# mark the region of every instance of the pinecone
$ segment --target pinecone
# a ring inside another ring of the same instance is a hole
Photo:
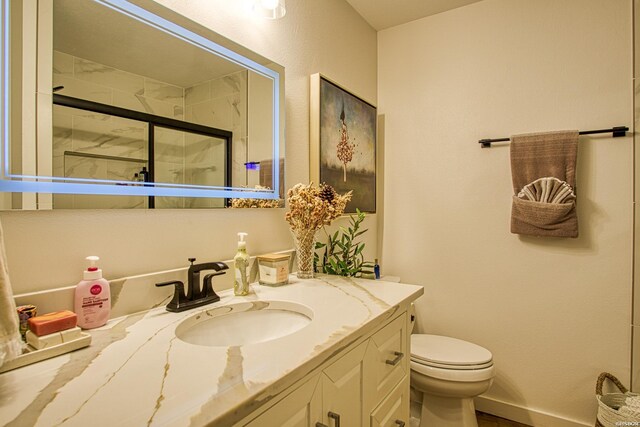
[[[337,195],[333,187],[323,182],[320,186],[320,193],[319,195],[321,199],[328,202],[328,203],[332,203],[333,201]]]

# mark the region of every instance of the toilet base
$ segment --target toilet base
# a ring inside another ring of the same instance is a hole
[[[424,393],[422,405],[420,427],[478,427],[473,398],[456,398],[436,396]]]

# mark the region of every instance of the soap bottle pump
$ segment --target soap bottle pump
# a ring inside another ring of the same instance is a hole
[[[83,274],[84,280],[80,281],[75,289],[74,310],[78,317],[77,325],[85,329],[97,328],[106,324],[109,319],[111,306],[110,296],[110,287],[109,282],[102,277],[102,270],[98,268],[96,264],[99,259],[97,256],[87,256],[90,265]]]
[[[234,259],[235,274],[234,289],[234,294],[237,296],[244,296],[249,294],[248,272],[249,256],[247,253],[245,238],[248,234],[244,232],[238,232],[238,249]]]

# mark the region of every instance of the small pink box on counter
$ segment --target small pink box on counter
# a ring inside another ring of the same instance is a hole
[[[77,316],[75,313],[68,310],[64,310],[62,311],[49,313],[31,318],[28,321],[29,328],[35,335],[40,336],[47,335],[76,327],[77,323]]]

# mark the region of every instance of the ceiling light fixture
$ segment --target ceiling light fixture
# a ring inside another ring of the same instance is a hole
[[[279,19],[285,16],[286,13],[285,0],[254,0],[251,7],[252,13],[260,17],[268,19]]]

